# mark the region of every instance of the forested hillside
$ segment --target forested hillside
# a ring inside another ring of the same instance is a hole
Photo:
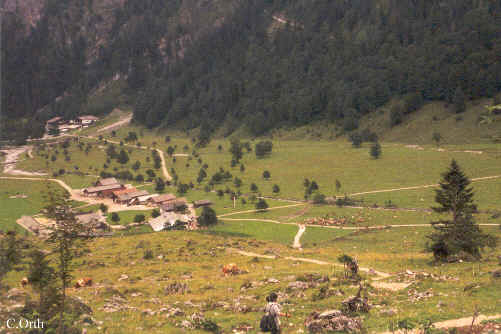
[[[32,117],[36,111],[66,93],[65,104],[60,103],[44,110],[43,116],[59,113],[102,112],[112,109],[114,100],[100,110],[88,110],[85,97],[100,83],[118,74],[127,79],[126,95],[134,107],[134,120],[150,127],[175,126],[187,129],[200,127],[203,138],[222,126],[226,135],[243,126],[256,136],[278,126],[296,126],[323,119],[338,123],[347,131],[356,129],[360,118],[395,97],[402,97],[405,102],[404,108],[395,111],[395,118],[418,109],[425,101],[442,100],[454,104],[457,112],[462,112],[463,100],[494,96],[501,88],[501,2],[494,0],[389,0],[315,1],[295,0],[203,1],[159,0],[133,1],[109,3],[111,10],[105,21],[112,24],[98,38],[90,39],[88,29],[66,29],[67,22],[82,23],[82,19],[68,19],[69,9],[56,1],[47,6],[41,20],[28,39],[19,39],[11,54],[2,56],[15,64],[6,64],[4,86],[10,87],[2,102],[8,118]],[[42,38],[47,29],[55,35],[64,31],[71,42],[61,43],[62,38]],[[103,15],[91,11],[97,7],[89,0],[85,14],[97,20]],[[86,3],[75,0],[73,5],[78,9]]]

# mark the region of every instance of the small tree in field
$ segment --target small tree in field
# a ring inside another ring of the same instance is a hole
[[[101,213],[106,214],[108,211],[108,206],[103,203],[101,203],[99,207],[99,209],[103,212]]]
[[[111,215],[111,220],[114,222],[119,222],[120,220],[120,216],[115,212],[114,211]]]
[[[336,192],[339,192],[342,186],[340,181],[339,181],[337,178],[335,182]]]
[[[376,142],[371,146],[370,153],[371,157],[374,159],[379,159],[379,156],[380,158],[382,152],[380,144],[377,142]]]
[[[442,214],[450,214],[450,219],[443,219],[432,223],[435,232],[427,237],[432,241],[427,246],[427,250],[433,252],[434,256],[436,260],[445,260],[452,256],[466,254],[473,258],[478,259],[481,257],[481,250],[486,247],[495,247],[497,243],[496,238],[482,232],[474,219],[473,214],[477,212],[477,207],[473,201],[473,189],[469,188],[470,180],[466,177],[457,163],[453,160],[448,170],[444,173],[440,186],[436,191],[435,200],[439,206],[431,208],[436,212]]]
[[[263,173],[263,178],[267,180],[271,177],[271,175],[269,171],[267,170],[266,169]]]
[[[204,207],[202,211],[202,213],[200,217],[198,217],[198,222],[200,226],[202,226],[206,227],[215,225],[219,222],[218,221],[216,213],[212,208],[208,207]]]
[[[267,209],[269,207],[267,203],[264,199],[261,198],[256,204],[255,206],[257,210],[261,210],[263,211]]]
[[[435,143],[438,148],[440,144],[440,142],[442,139],[442,137],[440,133],[436,132],[434,132],[432,136],[432,139]]]
[[[272,189],[273,193],[277,194],[280,193],[280,187],[276,184],[274,184]]]

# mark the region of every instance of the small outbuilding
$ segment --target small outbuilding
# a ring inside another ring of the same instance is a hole
[[[119,184],[119,181],[115,178],[111,177],[113,178],[104,178],[97,181],[95,185],[98,186],[106,186],[110,185]]]
[[[169,202],[175,200],[176,198],[176,196],[172,194],[163,194],[151,198],[149,201],[149,203],[156,206],[160,206],[163,203]]]
[[[126,188],[123,185],[119,184],[113,184],[111,185],[91,187],[90,187],[83,190],[83,194],[87,196],[100,197],[106,197],[111,198],[113,195],[113,191]]]
[[[194,201],[193,203],[195,208],[197,208],[205,206],[211,206],[213,203],[209,200],[197,200],[199,201]]]

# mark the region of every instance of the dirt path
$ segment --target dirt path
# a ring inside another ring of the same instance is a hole
[[[158,152],[161,159],[161,166],[164,177],[167,181],[171,181],[173,179],[172,178],[168,172],[166,165],[164,154],[162,150],[156,148],[152,148],[147,146],[140,146],[128,144],[126,144],[124,142],[123,146],[142,149],[149,150],[155,149]],[[80,137],[94,140],[98,141],[99,139],[95,137],[91,136],[80,136]],[[111,140],[107,140],[107,142],[115,144],[120,145],[120,142]]]
[[[438,187],[440,185],[438,184],[428,184],[430,185],[426,185],[407,187],[397,188],[391,189],[379,190],[363,192],[349,194],[348,196],[356,196],[368,194],[383,193],[388,192],[392,192],[406,190],[412,190],[428,188],[434,187]],[[473,178],[470,180],[473,182],[486,180],[493,179],[501,178],[501,175],[497,175],[493,176],[489,176],[485,177]]]
[[[432,227],[432,224],[403,224],[387,225],[365,226],[332,226],[309,224],[302,224],[306,227],[313,227],[333,229],[346,230],[351,230],[355,231],[360,230],[380,230],[388,228],[395,228],[418,227]],[[265,222],[277,224],[288,225],[298,225],[297,223],[289,222],[283,222],[275,220],[268,219],[246,218],[227,218],[222,216],[218,216],[218,218],[222,218],[222,220],[235,221],[244,221]],[[477,224],[480,226],[487,226],[492,227],[501,226],[501,224]]]
[[[283,259],[292,261],[296,261],[316,264],[321,265],[329,265],[339,267],[343,267],[343,265],[338,263],[333,263],[325,261],[314,259],[294,257],[286,256],[288,257],[282,257],[278,258],[277,256],[269,255],[264,255],[252,252],[249,252],[236,249],[229,249],[229,251],[245,256],[250,257],[254,257],[272,259]],[[363,272],[372,273],[380,277],[376,279],[384,279],[392,276],[391,274],[383,272],[372,270],[374,269],[361,267],[358,269]]]
[[[305,231],[306,230],[306,226],[304,225],[299,225],[299,229],[294,239],[293,246],[293,248],[300,249],[302,249],[300,241],[301,237]]]
[[[109,131],[119,128],[126,125],[130,123],[132,119],[132,115],[128,115],[128,116],[112,124],[102,128],[98,129],[97,132],[98,133]]]
[[[260,212],[263,210],[248,210],[244,211],[241,211],[229,213],[218,216],[218,218],[220,218],[234,215],[238,214],[247,213],[251,213]],[[305,203],[301,203],[299,204],[295,204],[283,206],[268,208],[267,211],[272,210],[280,209],[285,208],[298,206],[303,205],[305,205]]]
[[[120,204],[114,203],[112,199],[107,199],[87,197],[83,195],[79,189],[73,189],[63,181],[58,179],[49,178],[31,177],[0,177],[0,179],[15,180],[38,181],[46,181],[58,183],[62,187],[70,194],[70,198],[75,201],[88,203],[86,205],[80,206],[82,207],[94,205],[104,204],[108,206],[108,212],[117,212],[134,210],[141,211],[147,211],[152,210],[152,208],[144,205],[126,206]]]
[[[29,156],[33,148],[32,146],[21,146],[12,149],[2,150],[2,152],[6,153],[5,159],[3,163],[4,168],[3,169],[3,173],[12,175],[31,176],[43,176],[48,174],[42,173],[30,172],[16,169],[16,165],[21,155],[27,151]]]
[[[433,326],[437,329],[443,329],[454,328],[467,327],[471,326],[473,321],[473,317],[463,317],[465,318],[454,319],[433,323]],[[488,320],[495,320],[501,318],[501,314],[498,314],[489,316],[483,315],[479,315],[475,320],[475,324],[477,325],[483,321]],[[414,329],[406,332],[406,333],[411,334],[418,334],[423,331],[420,329]],[[382,332],[381,334],[394,334],[391,332]],[[403,332],[397,331],[394,333],[401,333]]]

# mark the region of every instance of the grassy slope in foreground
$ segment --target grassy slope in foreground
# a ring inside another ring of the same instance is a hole
[[[421,253],[422,237],[409,230],[403,233],[399,231],[383,231],[351,235],[333,242],[329,241],[324,242],[321,249],[313,249],[300,252],[284,245],[244,238],[210,236],[206,233],[178,231],[94,240],[91,244],[92,253],[79,260],[75,277],[92,277],[95,283],[94,287],[77,290],[70,289],[69,294],[80,297],[93,308],[93,317],[104,322],[99,328],[90,326],[88,333],[124,334],[141,332],[156,333],[182,333],[175,325],[196,312],[203,312],[207,318],[214,320],[227,332],[244,323],[257,327],[262,313],[260,308],[265,304],[264,297],[272,291],[277,291],[287,294],[285,309],[293,314],[285,324],[285,333],[295,333],[304,327],[303,323],[307,315],[314,310],[338,308],[342,300],[356,292],[356,288],[350,283],[336,282],[336,277],[342,273],[340,268],[287,260],[282,256],[290,255],[316,258],[323,257],[334,263],[340,254],[345,252],[358,258],[362,266],[370,265],[379,270],[397,271],[421,269],[440,275],[456,276],[457,281],[418,280],[411,288],[421,292],[431,290],[434,296],[415,302],[411,300],[406,290],[397,293],[384,290],[370,289],[370,302],[375,306],[365,318],[364,323],[369,332],[386,331],[389,321],[408,317],[417,322],[427,319],[436,321],[471,315],[476,305],[481,313],[492,314],[500,311],[501,289],[491,289],[497,283],[488,272],[498,267],[494,257],[500,252],[492,254],[479,264],[460,263],[444,266],[433,266],[429,264],[430,255]],[[343,290],[345,294],[314,301],[312,296],[318,293],[321,286],[305,290],[303,297],[287,289],[288,282],[305,273],[313,273],[331,276],[330,288]],[[124,296],[128,305],[138,309],[108,313],[101,310],[110,297],[120,294]],[[271,253],[281,255],[276,260],[262,259],[257,260],[228,252],[229,248],[237,248],[262,254]],[[239,267],[248,269],[250,273],[236,276],[224,277],[220,267],[228,263],[236,263]],[[178,307],[187,314],[166,319],[165,313],[149,315],[142,312],[146,310],[157,311],[164,307]],[[186,283],[190,290],[185,294],[168,294],[165,289],[174,282]],[[244,291],[239,288],[246,282],[261,282],[269,278],[277,278],[279,283],[266,284]],[[8,285],[17,285],[24,272],[12,272],[7,278]],[[380,309],[393,308],[398,312],[395,317],[381,316]],[[463,288],[472,282],[480,286],[472,292],[464,293]],[[154,257],[149,260],[142,258],[146,250],[152,250]],[[246,313],[240,312],[237,305],[251,307],[251,311]],[[229,309],[217,305],[218,301],[228,303]],[[439,312],[437,306],[440,301],[444,301]],[[118,280],[124,274],[129,277],[125,280]]]

